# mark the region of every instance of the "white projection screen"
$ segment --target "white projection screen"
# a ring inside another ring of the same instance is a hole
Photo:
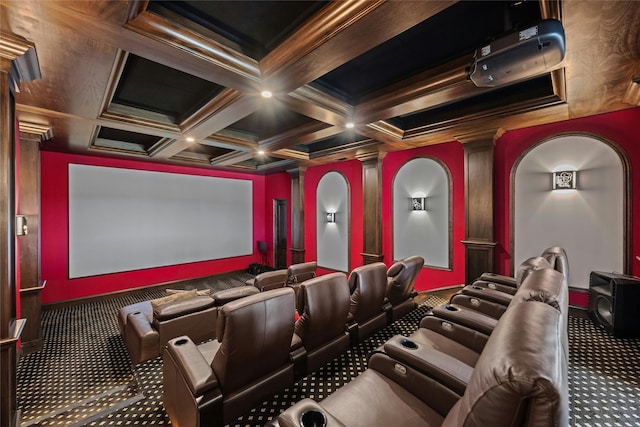
[[[231,257],[251,254],[253,248],[252,181],[244,180],[71,164],[69,168],[69,278],[76,278]]]

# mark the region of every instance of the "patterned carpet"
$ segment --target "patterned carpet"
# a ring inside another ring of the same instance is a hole
[[[132,367],[118,331],[116,313],[120,307],[164,295],[164,290],[156,289],[103,301],[44,311],[43,316],[44,349],[39,352],[27,355],[19,361],[17,399],[22,418],[22,427],[63,425],[72,426],[146,426],[171,424],[162,407],[162,360],[158,358]],[[585,319],[570,317],[569,327],[570,347],[569,385],[571,405],[571,426],[640,426],[640,339],[615,339]],[[261,426],[295,402],[306,397],[320,401],[365,370],[367,357],[370,352],[395,334],[411,334],[431,306],[446,303],[442,298],[430,296],[415,310],[341,356],[255,408],[229,426],[246,427]],[[211,288],[217,290],[243,285],[249,274],[238,274],[182,283],[181,288]]]

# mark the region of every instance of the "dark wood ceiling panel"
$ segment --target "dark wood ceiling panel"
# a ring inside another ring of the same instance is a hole
[[[230,47],[235,47],[239,51],[257,60],[261,59],[288,36],[317,11],[330,2],[324,1],[243,1],[241,9],[234,1],[151,1],[147,10],[167,17],[167,11],[180,15],[185,21],[194,24],[191,28],[198,31],[197,24],[231,42]]]
[[[228,129],[234,131],[256,136],[258,140],[266,139],[275,135],[283,133],[289,130],[313,124],[317,124],[318,122],[308,117],[289,110],[275,100],[272,102],[265,102],[260,109],[236,122],[229,126]]]
[[[209,100],[222,91],[221,86],[146,59],[130,54],[127,59],[112,101],[114,103],[156,112],[168,115],[175,118],[177,124],[191,114]]]
[[[97,134],[97,138],[131,143],[139,145],[148,149],[158,142],[161,138],[157,136],[122,130],[102,126]]]

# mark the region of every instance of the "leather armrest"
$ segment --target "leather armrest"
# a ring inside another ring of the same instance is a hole
[[[498,320],[477,311],[469,309],[465,307],[449,304],[439,307],[435,307],[432,311],[433,315],[462,325],[478,331],[489,336],[492,333],[498,322]]]
[[[460,395],[463,395],[474,368],[466,364],[453,357],[439,351],[432,347],[413,342],[408,338],[401,335],[397,335],[388,340],[384,345],[384,352],[392,358],[413,368],[441,382]]]
[[[304,426],[301,422],[303,416],[306,412],[315,411],[322,413],[326,420],[325,427],[347,427],[324,409],[320,404],[309,398],[305,398],[286,410],[278,416],[277,421],[279,427],[300,427]]]
[[[494,273],[484,273],[476,280],[480,280],[499,284],[512,287],[517,287],[517,283],[515,278],[510,276],[502,275]]]
[[[213,306],[214,302],[212,298],[208,296],[197,296],[193,298],[179,300],[156,307],[153,312],[154,320],[159,321],[163,321],[186,315],[194,312],[201,311]]]
[[[448,320],[440,318],[431,314],[429,314],[421,319],[420,328],[428,329],[452,340],[480,354],[484,348],[488,340],[489,336],[470,328]]]
[[[155,338],[156,342],[158,338],[158,333],[152,326],[149,322],[144,313],[138,312],[134,312],[127,315],[127,323],[125,329],[130,330],[140,339],[146,339],[144,340]]]
[[[180,373],[194,396],[200,396],[212,389],[218,387],[218,381],[216,376],[209,364],[192,341],[186,336],[183,336],[170,340],[167,345],[166,350],[174,361],[176,368]]]
[[[460,292],[462,294],[473,296],[481,299],[501,304],[505,306],[509,305],[513,298],[513,295],[496,290],[488,288],[472,285],[468,285],[463,288]]]
[[[450,300],[450,304],[465,307],[478,312],[482,313],[495,319],[499,319],[503,315],[507,308],[507,307],[500,303],[483,300],[470,295],[460,294],[455,294]]]
[[[503,292],[507,294],[514,295],[518,288],[514,286],[506,285],[499,283],[483,280],[477,280],[473,282],[473,285],[482,287],[498,291]]]

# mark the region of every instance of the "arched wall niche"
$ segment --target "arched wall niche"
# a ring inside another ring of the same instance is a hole
[[[393,257],[395,261],[409,256],[418,255],[425,259],[425,268],[432,268],[446,270],[452,270],[452,216],[451,175],[449,169],[439,159],[431,157],[417,157],[408,161],[398,169],[394,177],[392,186],[393,250]],[[412,198],[425,197],[425,210],[412,210]]]
[[[561,246],[567,251],[570,269],[569,284],[572,288],[588,289],[590,271],[607,271],[628,272],[630,251],[630,170],[628,157],[616,144],[597,135],[585,133],[567,133],[555,135],[542,140],[525,151],[514,164],[511,173],[511,252],[513,256],[511,266],[512,273],[521,262],[530,257],[539,255],[541,251],[550,246]],[[577,171],[577,188],[569,190],[552,190],[552,173],[565,170]]]
[[[345,272],[350,271],[349,258],[350,250],[349,246],[350,226],[350,193],[347,180],[343,174],[337,171],[329,171],[322,176],[318,183],[316,191],[316,249],[318,266],[327,269]],[[327,214],[334,214],[334,222],[329,222]]]

